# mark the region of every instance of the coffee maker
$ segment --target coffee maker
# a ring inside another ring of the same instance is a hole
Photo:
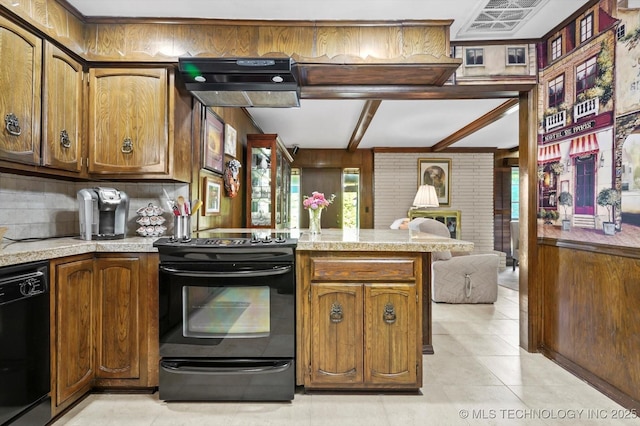
[[[114,188],[100,187],[82,189],[77,193],[77,197],[79,205],[79,215],[80,237],[85,240],[116,239],[121,239],[125,237],[129,202],[128,196],[125,193]]]

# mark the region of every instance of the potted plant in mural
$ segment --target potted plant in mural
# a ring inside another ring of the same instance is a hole
[[[605,188],[600,191],[597,197],[597,204],[601,206],[606,207],[608,212],[608,221],[603,223],[603,230],[606,235],[615,235],[615,224],[613,221],[612,216],[613,208],[620,208],[620,197],[618,192],[613,188]]]
[[[568,217],[567,208],[573,206],[573,199],[572,194],[566,191],[564,191],[559,194],[558,201],[559,205],[563,206],[564,212],[564,218],[562,221],[562,230],[570,230],[570,224],[571,222]]]
[[[544,225],[552,225],[554,221],[558,219],[559,217],[559,213],[555,210],[546,210],[541,208],[538,212],[537,217],[543,220]]]

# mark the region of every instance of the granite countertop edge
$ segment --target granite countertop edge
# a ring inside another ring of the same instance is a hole
[[[26,242],[8,242],[0,245],[0,267],[43,260],[47,260],[88,253],[111,252],[128,253],[139,252],[143,253],[150,252],[157,252],[157,248],[153,247],[153,243],[157,238],[134,237],[115,240],[94,240],[88,241],[72,237],[55,238]]]

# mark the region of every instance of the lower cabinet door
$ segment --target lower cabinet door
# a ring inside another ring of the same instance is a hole
[[[93,281],[94,275],[93,258],[53,265],[56,289],[55,294],[55,327],[56,363],[54,367],[56,376],[55,397],[55,406],[60,406],[68,400],[82,396],[91,386],[94,375],[94,306],[94,288]]]
[[[310,322],[312,326],[309,387],[323,387],[328,388],[337,385],[361,384],[363,380],[363,289],[361,284],[339,284],[311,283],[311,315]]]
[[[419,364],[418,359],[417,297],[415,285],[407,284],[366,284],[364,288],[365,296],[365,340],[364,381],[370,384],[406,385],[421,386],[417,381]]]
[[[96,260],[97,301],[98,299],[96,346],[97,360],[96,377],[112,379],[137,379],[140,375],[140,337],[139,322],[142,315],[139,315],[140,263],[138,258],[100,258]]]

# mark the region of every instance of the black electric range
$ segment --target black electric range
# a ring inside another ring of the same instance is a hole
[[[209,231],[196,233],[188,239],[161,238],[154,243],[160,255],[158,295],[160,368],[159,379],[159,398],[166,401],[219,401],[226,400],[283,401],[292,400],[295,392],[295,337],[296,331],[295,308],[296,289],[295,272],[295,251],[297,240],[287,232],[256,231],[252,232],[226,232]]]

